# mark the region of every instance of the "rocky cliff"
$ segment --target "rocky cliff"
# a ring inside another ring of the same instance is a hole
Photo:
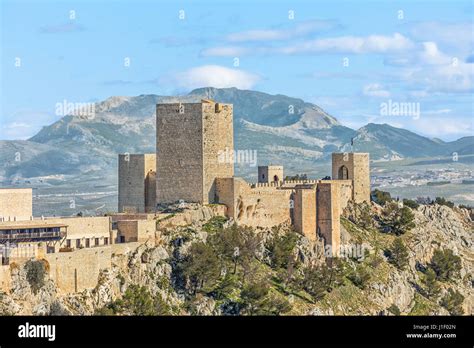
[[[373,203],[366,207],[351,204],[341,218],[343,227],[343,243],[350,245],[364,245],[363,253],[336,260],[325,259],[322,240],[313,243],[284,226],[276,228],[251,230],[236,226],[220,217],[174,226],[169,223],[160,225],[162,237],[158,244],[143,244],[133,251],[123,255],[113,255],[112,268],[102,271],[97,287],[74,294],[62,294],[48,277],[47,271],[39,286],[33,286],[26,267],[14,267],[11,292],[0,294],[0,314],[67,315],[117,314],[186,315],[251,315],[256,314],[279,315],[434,315],[457,314],[474,314],[473,269],[473,224],[466,210],[437,205],[422,205],[414,209],[408,208],[415,224],[399,235],[380,231],[385,209]],[[460,268],[448,279],[429,279],[430,267],[434,268],[434,256],[440,249],[453,251],[453,261],[459,256]],[[403,254],[393,249],[394,240],[401,241],[407,253],[406,264],[401,263]],[[363,216],[369,217],[364,223]]]

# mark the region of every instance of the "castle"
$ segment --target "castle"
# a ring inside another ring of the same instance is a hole
[[[156,110],[156,154],[120,154],[118,163],[119,181],[118,212],[106,216],[34,217],[32,207],[32,188],[0,188],[0,290],[9,291],[18,265],[33,259],[45,261],[51,278],[62,292],[76,292],[96,287],[101,270],[112,268],[112,256],[131,252],[145,243],[150,246],[160,243],[162,229],[184,226],[197,221],[206,221],[213,216],[226,216],[241,225],[267,228],[283,224],[291,224],[295,230],[312,240],[322,238],[330,256],[337,256],[341,242],[340,217],[342,211],[349,201],[361,202],[370,200],[369,155],[364,153],[333,153],[332,158],[332,180],[284,180],[284,166],[258,166],[258,180],[254,184],[234,176],[234,159],[228,154],[233,152],[233,105],[203,100],[199,103],[158,104]],[[198,210],[186,209],[177,213],[170,213],[160,209],[175,203],[199,203]]]
[[[320,235],[336,256],[340,245],[340,216],[348,201],[361,202],[370,200],[369,153],[332,153],[332,180],[284,180],[283,166],[258,166],[258,182],[253,184],[234,176],[234,160],[225,157],[221,155],[234,149],[233,132],[233,105],[218,103],[211,100],[203,100],[199,103],[158,104],[156,108],[156,154],[119,154],[119,200],[118,209],[120,213],[154,213],[157,206],[180,202],[191,202],[203,204],[223,204],[226,208],[226,216],[239,224],[253,226],[270,227],[289,222],[296,230],[313,241]]]

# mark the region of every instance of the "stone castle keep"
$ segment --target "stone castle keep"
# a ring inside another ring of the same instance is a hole
[[[370,201],[369,155],[365,153],[332,153],[332,180],[302,180],[292,181],[284,180],[283,166],[258,166],[258,182],[253,184],[234,176],[234,161],[222,161],[220,154],[233,150],[233,105],[217,103],[210,100],[203,100],[199,103],[158,104],[156,108],[156,154],[129,154],[119,155],[119,213],[152,213],[161,205],[179,202],[190,202],[204,204],[223,204],[226,208],[226,216],[243,225],[269,227],[290,222],[297,231],[314,241],[320,235],[336,254],[340,244],[340,214],[350,200],[357,202]]]

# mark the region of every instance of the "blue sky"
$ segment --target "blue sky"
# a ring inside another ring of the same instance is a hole
[[[317,104],[349,127],[358,128],[370,122],[392,124],[427,136],[450,140],[473,134],[474,124],[473,100],[474,82],[473,5],[470,1],[203,1],[19,1],[1,0],[1,80],[0,139],[26,139],[61,116],[55,114],[55,103],[100,101],[114,95],[127,96],[153,93],[163,95],[184,94],[199,86],[235,87],[298,97]],[[419,103],[420,116],[381,116],[380,105],[389,101]]]

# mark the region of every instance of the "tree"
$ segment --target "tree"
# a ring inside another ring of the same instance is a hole
[[[444,197],[436,197],[433,203],[440,205],[448,206],[448,207],[452,208],[454,207],[454,203],[445,199]]]
[[[265,280],[262,280],[248,284],[247,284],[241,292],[241,299],[243,303],[244,312],[248,314],[260,314],[265,304],[264,302],[267,295],[269,291],[269,285]]]
[[[374,202],[380,205],[385,205],[385,203],[393,201],[389,192],[382,191],[377,189],[376,189],[371,192],[371,197]]]
[[[408,264],[409,259],[408,256],[408,250],[401,239],[396,237],[388,251],[389,262],[391,263],[401,270],[405,269]]]
[[[323,298],[326,294],[328,290],[329,286],[328,282],[329,280],[329,268],[325,265],[320,267],[311,266],[304,269],[303,273],[303,277],[300,282],[301,282],[301,288],[311,295],[314,301],[317,301]]]
[[[241,298],[243,306],[243,314],[254,315],[279,315],[290,311],[292,307],[287,299],[280,295],[271,293],[270,291],[270,287],[267,280],[263,279],[246,285],[241,293]]]
[[[234,224],[230,227],[208,237],[208,243],[211,244],[218,254],[227,264],[231,264],[233,269],[233,273],[237,273],[237,266],[240,266],[243,281],[246,277],[251,272],[261,243],[261,237],[249,228],[238,226]]]
[[[277,268],[287,268],[291,264],[295,257],[294,252],[296,245],[297,241],[299,237],[295,232],[289,231],[282,235],[275,237],[271,242],[268,247],[271,254],[271,261],[272,267]]]
[[[397,203],[392,202],[387,204],[384,208],[382,212],[382,224],[384,228],[387,232],[392,233],[398,236],[403,234],[415,227],[414,216],[409,207],[399,207]]]
[[[401,311],[400,311],[399,307],[394,304],[392,304],[387,310],[391,313],[396,316],[400,316],[401,315]]]
[[[425,272],[423,279],[422,277],[422,282],[424,286],[423,290],[422,290],[424,295],[428,298],[435,298],[439,295],[440,291],[440,287],[437,281],[435,272],[430,268]]]
[[[353,284],[361,289],[364,289],[370,279],[370,274],[367,270],[363,265],[357,265],[356,268],[351,271],[347,277]]]
[[[45,284],[44,280],[46,272],[46,268],[44,262],[39,260],[30,260],[25,263],[26,274],[26,278],[34,294],[36,294],[39,290]]]
[[[464,313],[462,306],[464,300],[464,296],[456,290],[455,292],[452,288],[449,288],[447,293],[442,299],[439,304],[448,310],[451,315],[463,315]]]
[[[435,273],[438,280],[442,281],[446,281],[454,279],[459,277],[460,272],[461,268],[461,257],[454,255],[453,251],[449,249],[444,250],[438,249],[435,250],[429,266]]]
[[[403,202],[404,206],[407,206],[413,209],[417,209],[418,208],[420,204],[413,200],[409,199],[403,199]]]
[[[194,294],[198,290],[203,289],[206,291],[212,291],[212,287],[217,283],[221,273],[221,265],[218,257],[210,245],[202,242],[198,242],[191,245],[188,256],[183,262],[182,267],[184,276],[190,280],[194,288]],[[205,285],[208,288],[204,289]]]
[[[126,290],[122,298],[115,301],[102,308],[96,310],[95,315],[111,315],[120,314],[142,316],[169,315],[170,311],[169,306],[165,303],[159,294],[153,296],[146,287],[132,284]]]
[[[307,174],[295,174],[297,175],[290,176],[286,176],[285,179],[285,180],[289,181],[288,180],[292,181],[297,180],[307,180]]]
[[[362,228],[367,229],[365,230],[372,228],[374,225],[374,221],[371,212],[370,205],[365,202],[359,204],[355,204],[354,207],[353,214],[350,214],[349,219],[351,221]]]

